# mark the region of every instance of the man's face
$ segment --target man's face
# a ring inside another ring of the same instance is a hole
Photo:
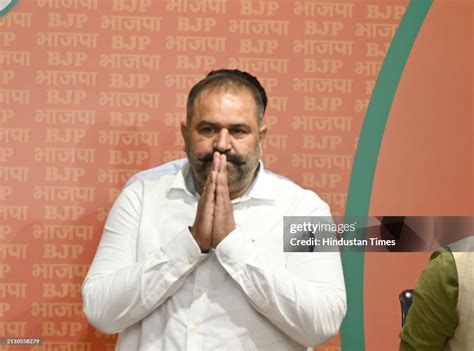
[[[260,158],[260,143],[266,132],[266,126],[258,128],[257,117],[257,106],[250,92],[245,88],[226,89],[220,88],[208,91],[205,90],[199,94],[194,102],[194,112],[190,125],[182,125],[182,132],[185,143],[185,148],[194,176],[198,192],[204,186],[213,160],[213,153],[216,151],[227,156],[228,187],[231,193],[239,193],[247,188],[251,183]]]

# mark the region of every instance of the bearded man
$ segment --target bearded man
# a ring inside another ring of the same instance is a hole
[[[127,184],[110,211],[97,252],[83,286],[84,310],[90,322],[98,329],[106,333],[120,333],[116,350],[301,350],[321,344],[336,335],[346,311],[345,289],[339,253],[285,253],[283,249],[283,216],[330,216],[329,208],[316,194],[264,169],[261,157],[261,146],[267,131],[263,118],[267,103],[267,94],[256,78],[245,72],[225,69],[211,72],[191,89],[188,97],[186,122],[181,128],[187,159],[175,161],[140,173]]]

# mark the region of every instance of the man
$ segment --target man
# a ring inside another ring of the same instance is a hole
[[[117,350],[296,350],[323,343],[337,333],[346,310],[345,290],[339,253],[283,253],[283,215],[330,216],[329,208],[317,195],[265,170],[260,159],[261,145],[266,133],[263,117],[267,101],[265,91],[256,78],[239,70],[220,70],[212,72],[192,88],[188,97],[186,122],[181,129],[188,158],[141,173],[124,189],[111,209],[98,250],[83,286],[84,310],[91,323],[104,333],[120,333]]]
[[[406,322],[400,334],[400,351],[407,351],[466,350],[474,350],[474,344],[474,235],[474,217],[438,217],[433,220],[434,240],[443,245],[447,245],[446,249],[437,251],[431,256],[430,261],[418,279],[416,285],[413,298],[413,303],[408,313]]]

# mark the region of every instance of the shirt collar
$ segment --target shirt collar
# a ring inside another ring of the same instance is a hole
[[[263,163],[260,159],[259,164],[258,173],[251,185],[243,195],[236,199],[232,200],[233,203],[246,201],[251,199],[268,200],[273,200],[276,198],[275,194],[276,188],[272,186],[273,180],[269,172],[264,169]],[[174,190],[181,190],[194,197],[199,197],[195,189],[193,176],[188,159],[184,165],[176,175],[170,185],[167,192]]]
[[[167,192],[168,193],[175,190],[181,190],[185,192],[189,195],[194,196],[196,193],[194,186],[194,182],[192,178],[192,173],[190,170],[190,165],[188,160],[186,159],[185,163],[178,172],[175,176],[168,189]]]
[[[259,163],[259,167],[257,175],[253,182],[245,194],[241,196],[243,202],[244,201],[249,199],[268,200],[272,200],[276,199],[276,193],[275,195],[276,188],[272,186],[273,180],[268,171],[265,171],[263,163],[260,159]]]

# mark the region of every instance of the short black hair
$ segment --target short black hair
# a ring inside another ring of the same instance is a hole
[[[206,77],[194,85],[189,92],[187,102],[187,124],[190,124],[194,111],[194,102],[198,95],[205,90],[219,88],[224,86],[245,87],[251,92],[257,106],[257,122],[260,127],[262,124],[263,118],[268,102],[265,90],[256,77],[246,72],[235,69],[220,69],[209,72]]]

